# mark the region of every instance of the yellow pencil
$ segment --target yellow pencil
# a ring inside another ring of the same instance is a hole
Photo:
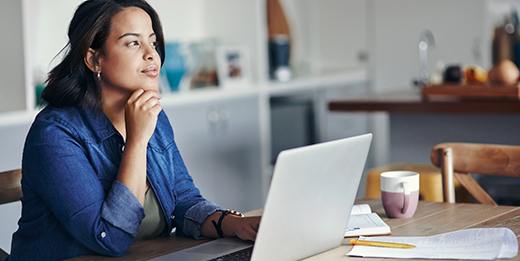
[[[405,248],[403,249],[415,248],[415,246],[409,244],[393,243],[387,242],[383,242],[367,241],[351,239],[349,243],[352,245],[356,245],[371,246],[379,247],[398,248]]]

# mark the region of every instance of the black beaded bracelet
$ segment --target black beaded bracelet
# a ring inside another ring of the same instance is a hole
[[[235,215],[243,217],[243,214],[237,211],[226,209],[221,215],[218,221],[218,223],[213,220],[212,221],[213,224],[219,237],[222,238],[225,236],[222,230],[222,227],[221,227],[224,217],[229,214]]]

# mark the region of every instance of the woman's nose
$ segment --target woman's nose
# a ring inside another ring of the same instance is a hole
[[[156,55],[158,55],[157,51],[156,50],[153,46],[148,45],[147,49],[146,47],[145,58],[147,60],[154,60]]]

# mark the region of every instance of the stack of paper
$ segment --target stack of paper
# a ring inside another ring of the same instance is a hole
[[[426,237],[360,237],[359,240],[366,240],[382,242],[389,242],[410,244],[415,246],[415,248],[407,249],[402,249],[381,247],[361,246],[356,245],[347,255],[351,256],[372,257],[399,258],[417,258],[440,259],[471,259],[490,260],[498,258],[510,258],[515,257],[518,253],[518,243],[516,235],[508,228],[476,228],[474,229],[467,229]]]
[[[354,205],[348,223],[347,229],[344,236],[349,237],[375,235],[384,235],[391,234],[391,230],[389,226],[383,221],[377,213],[373,213],[369,205],[367,204],[362,204],[358,205]]]

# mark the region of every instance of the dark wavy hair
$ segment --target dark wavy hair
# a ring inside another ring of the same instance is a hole
[[[69,41],[62,51],[66,52],[62,61],[50,71],[47,81],[47,85],[41,93],[41,97],[44,102],[52,106],[59,107],[76,107],[96,109],[101,108],[102,95],[100,86],[96,81],[93,73],[87,66],[84,61],[86,55],[90,47],[100,55],[93,59],[104,55],[106,41],[110,33],[112,18],[126,7],[138,7],[145,11],[150,17],[152,22],[152,26],[157,38],[157,50],[161,59],[161,65],[164,61],[164,37],[161,23],[157,13],[145,0],[87,0],[78,6],[70,23],[68,33]]]

